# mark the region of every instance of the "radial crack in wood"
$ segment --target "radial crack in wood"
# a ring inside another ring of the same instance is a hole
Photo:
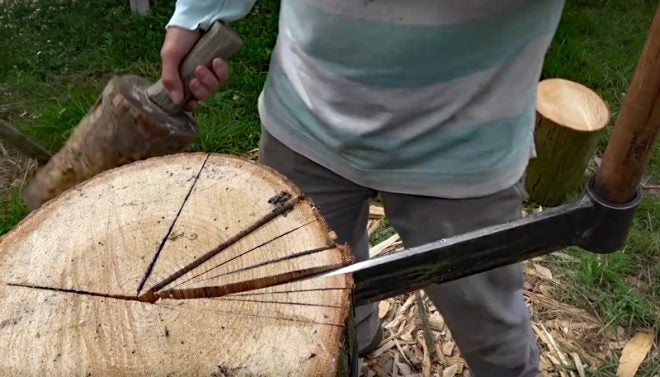
[[[286,191],[296,197],[300,191],[273,170],[236,157],[211,155],[203,166],[207,154],[182,154],[137,162],[102,173],[55,198],[26,217],[14,230],[0,238],[0,262],[5,283],[0,283],[0,339],[6,350],[0,357],[0,375],[219,375],[220,371],[232,371],[232,376],[264,375],[269,376],[298,375],[310,376],[343,375],[349,372],[354,343],[350,302],[352,280],[346,275],[295,281],[271,287],[254,286],[252,291],[211,298],[176,300],[161,297],[154,303],[140,302],[135,293],[158,247],[165,241],[146,284],[161,281],[234,235],[265,213],[271,212],[279,201],[271,199]],[[328,227],[310,201],[306,199],[182,276],[182,280],[240,254],[246,254],[212,272],[224,275],[205,281],[214,287],[254,279],[268,280],[331,268],[347,263],[349,249],[335,245]],[[178,288],[191,290],[197,284],[194,279]],[[296,228],[300,229],[281,237],[276,237]]]

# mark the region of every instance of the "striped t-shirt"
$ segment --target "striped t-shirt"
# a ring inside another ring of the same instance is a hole
[[[258,108],[264,128],[291,149],[357,183],[377,190],[449,198],[463,198],[490,194],[510,186],[519,180],[534,153],[533,138],[536,92],[544,57],[558,24],[564,0],[281,0],[278,36],[265,86],[259,98]],[[217,19],[230,22],[247,16],[255,0],[178,0],[170,24],[190,29],[204,28]]]

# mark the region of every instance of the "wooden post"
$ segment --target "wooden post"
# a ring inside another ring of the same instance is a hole
[[[563,79],[547,79],[539,82],[537,101],[537,121],[535,129],[535,138],[537,157],[530,161],[526,182],[526,188],[532,201],[545,206],[555,206],[561,204],[569,192],[583,185],[586,168],[596,148],[598,139],[609,120],[609,112],[607,107],[597,94],[583,85]]]
[[[343,376],[349,373],[355,350],[351,326],[352,277],[348,274],[311,279],[214,298],[163,298],[153,303],[140,301],[139,286],[150,288],[169,281],[159,292],[226,286],[282,274],[347,263],[350,250],[334,243],[334,236],[309,199],[303,199],[247,234],[241,232],[259,219],[278,211],[284,201],[303,195],[290,182],[271,169],[246,160],[230,156],[189,153],[148,159],[104,172],[33,211],[10,232],[0,238],[0,343],[5,346],[0,356],[0,375],[71,375],[166,376]],[[220,245],[226,245],[209,259],[202,256]],[[193,263],[195,267],[180,275],[175,274]]]
[[[149,0],[130,0],[130,6],[132,11],[136,12],[141,15],[148,15],[150,12],[150,7]]]
[[[595,190],[602,199],[611,203],[618,204],[626,203],[633,198],[639,186],[642,175],[652,155],[654,147],[660,131],[660,5],[658,5],[654,19],[648,33],[647,39],[613,131],[595,180]]]

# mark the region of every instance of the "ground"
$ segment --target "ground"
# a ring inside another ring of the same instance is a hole
[[[87,1],[59,0],[24,1],[4,0],[0,7],[0,117],[9,121],[53,152],[58,150],[112,75],[130,73],[156,79],[159,68],[159,52],[164,25],[172,11],[173,2],[155,3],[152,16],[140,17],[129,13],[128,1],[110,0]],[[660,179],[660,146],[656,146],[655,152],[644,178],[645,197],[623,251],[610,255],[598,256],[571,249],[526,263],[527,281],[525,292],[543,353],[543,368],[546,375],[583,375],[600,376],[615,376],[623,348],[637,333],[648,334],[657,345],[660,322],[660,285],[657,278],[660,271],[660,201],[657,196]],[[658,1],[642,0],[581,0],[568,3],[544,65],[543,77],[559,77],[580,82],[597,92],[611,108],[613,126]],[[247,43],[232,60],[230,81],[195,113],[200,128],[199,137],[190,149],[245,155],[255,149],[259,134],[259,120],[255,104],[266,75],[277,24],[278,1],[260,1],[247,19],[233,25]],[[382,305],[382,313],[387,330],[383,346],[366,360],[365,375],[420,374],[447,376],[468,375],[450,333],[429,301],[424,302],[430,321],[430,334],[436,344],[438,359],[429,364],[431,352],[424,345],[419,308],[412,294],[386,300]],[[0,235],[12,229],[28,212],[20,200],[20,189],[34,170],[34,162],[2,143],[0,147]],[[653,346],[638,370],[637,376],[654,377],[660,375],[658,348]],[[393,238],[386,219],[374,219],[372,241],[374,245]],[[608,131],[603,136],[594,160],[594,167],[610,135]],[[528,211],[539,210],[535,203],[528,203]]]

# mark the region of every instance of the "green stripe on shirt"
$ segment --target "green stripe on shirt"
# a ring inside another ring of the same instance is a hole
[[[280,23],[291,33],[290,37],[306,53],[328,69],[347,79],[373,86],[388,87],[415,87],[440,83],[483,70],[511,59],[528,41],[553,31],[562,5],[560,1],[534,0],[512,6],[508,11],[496,13],[488,17],[450,25],[413,25],[352,18],[351,13],[341,16],[329,14],[309,0],[289,0],[282,2]]]

